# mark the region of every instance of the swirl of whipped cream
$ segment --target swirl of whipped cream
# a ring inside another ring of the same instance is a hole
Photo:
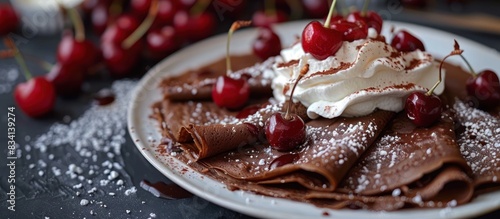
[[[281,51],[281,55],[284,61],[273,66],[277,76],[273,79],[272,86],[274,95],[277,100],[284,101],[290,94],[291,88],[304,64],[309,64],[309,71],[298,83],[293,96],[294,101],[300,101],[307,109],[308,116],[313,119],[319,117],[332,118],[340,116],[350,117],[368,115],[376,109],[398,112],[404,109],[405,99],[412,91],[426,91],[437,82],[439,74],[439,65],[429,53],[418,50],[411,52],[400,52],[381,40],[368,38],[344,43],[335,55],[323,60],[317,60],[308,53],[304,52],[300,43]],[[441,94],[445,88],[443,82],[434,90],[434,94]]]

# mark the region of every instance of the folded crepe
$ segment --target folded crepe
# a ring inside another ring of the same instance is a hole
[[[313,191],[305,195],[311,199],[333,199],[332,203],[337,207],[352,206],[377,210],[392,210],[406,206],[433,207],[462,204],[467,202],[471,199],[474,189],[472,181],[466,174],[472,172],[461,154],[455,139],[453,119],[449,113],[444,113],[440,121],[428,128],[418,128],[407,118],[405,113],[399,113],[377,141],[370,147],[359,161],[348,173],[337,190],[333,193],[325,193]]]
[[[231,152],[203,159],[199,163],[209,169],[215,169],[235,179],[240,179],[260,184],[298,184],[305,188],[321,191],[334,191],[337,186],[349,169],[375,140],[394,114],[386,111],[377,111],[369,115],[355,118],[317,119],[306,123],[307,139],[305,144],[290,152],[281,152],[271,149],[268,144],[260,144],[243,147]],[[283,156],[292,156],[286,165],[272,166],[276,159],[282,159]]]
[[[500,106],[487,109],[478,109],[471,106],[476,104],[475,99],[467,96],[466,88],[466,80],[472,76],[458,66],[444,63],[448,73],[446,76],[446,91],[444,95],[448,105],[453,108],[455,123],[455,130],[457,137],[457,142],[463,156],[472,170],[472,177],[477,190],[500,189]]]
[[[164,79],[160,84],[165,99],[181,101],[204,100],[211,100],[212,87],[218,77],[226,74],[225,58],[217,61],[212,64],[200,69],[189,71],[181,75]],[[261,63],[250,66],[249,63],[255,63],[259,60],[257,57],[249,55],[242,56],[231,56],[232,62],[233,63],[232,68],[239,71],[231,72],[230,77],[238,78],[243,77],[247,78],[250,89],[251,96],[255,97],[268,96],[272,94],[271,84],[273,75],[268,72],[273,70],[271,70],[276,58],[272,57]]]

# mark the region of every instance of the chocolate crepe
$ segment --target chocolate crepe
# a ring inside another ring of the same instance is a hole
[[[162,125],[163,135],[176,141],[181,140],[183,149],[188,152],[177,154],[178,158],[187,163],[193,159],[199,161],[189,164],[195,169],[226,184],[231,189],[241,189],[271,196],[297,200],[331,208],[364,208],[378,210],[393,210],[410,206],[419,207],[437,207],[452,206],[469,201],[474,190],[473,186],[497,181],[498,173],[498,158],[494,157],[497,152],[488,147],[491,156],[486,159],[472,161],[476,163],[483,161],[496,162],[496,168],[490,168],[491,164],[483,162],[483,168],[468,167],[473,164],[467,155],[461,156],[470,149],[460,151],[455,139],[454,123],[450,116],[454,116],[458,124],[477,122],[483,119],[466,117],[462,122],[453,112],[447,112],[439,122],[428,128],[415,128],[401,112],[391,125],[379,136],[393,114],[388,112],[379,111],[367,116],[358,118],[338,118],[333,120],[319,119],[307,123],[308,139],[305,144],[293,151],[286,153],[273,151],[255,131],[242,121],[234,120],[235,112],[228,112],[206,102],[198,103],[190,101],[186,104],[201,104],[203,109],[212,112],[205,114],[206,118],[199,119],[192,109],[175,110],[171,102],[167,100],[155,112]],[[289,164],[281,166],[273,166],[276,160],[289,155]],[[451,105],[454,101],[454,93],[443,95],[445,103]],[[473,136],[463,128],[457,131],[458,136],[464,135],[467,140]],[[488,129],[497,136],[498,123]],[[262,128],[263,123],[251,123]],[[222,130],[225,134],[218,134],[215,130]],[[178,103],[181,109],[186,103]],[[493,137],[490,142],[499,142]],[[235,137],[230,133],[241,133]],[[466,90],[453,84],[456,88]],[[472,181],[467,173],[473,176]]]
[[[381,210],[392,210],[396,207],[400,208],[407,204],[429,207],[430,203],[445,205],[450,202],[461,204],[468,202],[473,195],[473,187],[471,179],[465,174],[471,170],[463,158],[455,141],[455,135],[453,129],[453,120],[449,113],[443,113],[441,120],[431,127],[425,128],[416,128],[403,111],[391,123],[388,128],[352,169],[348,173],[335,193],[330,194],[312,192],[307,195],[308,198],[319,198],[323,199],[330,198],[350,204],[354,204],[360,207]],[[392,205],[374,205],[380,200],[391,201]],[[343,193],[357,196],[355,199],[340,195],[336,193]]]
[[[207,66],[194,70],[189,71],[176,77],[166,78],[160,83],[165,99],[182,101],[197,100],[211,100],[212,87],[218,76],[226,75],[225,57]],[[258,63],[252,66],[252,63],[256,63],[259,59],[252,55],[243,55],[241,56],[231,56],[232,62],[232,68],[239,71],[231,72],[230,76],[235,78],[246,77],[250,88],[250,92],[252,97],[269,96],[273,93],[270,86],[273,74],[266,74],[266,70],[269,71],[274,63],[276,58],[272,57],[262,63]]]

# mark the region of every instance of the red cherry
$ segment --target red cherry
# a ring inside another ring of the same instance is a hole
[[[310,18],[322,18],[326,17],[329,11],[329,1],[327,0],[301,0],[302,4],[305,11]]]
[[[151,4],[151,0],[131,0],[130,2],[130,6],[132,13],[140,18],[145,18],[148,13]]]
[[[289,116],[292,118],[284,118],[284,115],[281,113],[275,113],[266,121],[265,128],[265,133],[268,140],[272,148],[281,151],[289,151],[300,145],[305,142],[306,137],[305,124],[303,120],[295,114]]]
[[[47,80],[53,84],[57,93],[58,94],[64,97],[70,97],[75,96],[80,93],[82,85],[84,80],[85,70],[84,66],[80,65],[73,65],[69,64],[57,63],[50,71],[45,77]]]
[[[365,22],[368,26],[373,28],[379,33],[381,32],[383,21],[379,14],[373,11],[367,11],[365,16],[361,16],[361,12],[357,11],[349,14],[346,18],[346,20],[350,22],[361,21]]]
[[[466,83],[466,88],[469,95],[477,98],[481,107],[489,107],[496,106],[500,104],[500,82],[498,77],[496,73],[491,70],[483,70],[482,72],[478,73],[476,77],[469,78]]]
[[[298,154],[286,154],[282,155],[273,160],[269,166],[269,170],[272,170],[278,167],[295,162],[301,156]]]
[[[272,56],[276,56],[279,55],[282,48],[281,45],[281,41],[278,35],[271,30],[273,29],[267,28],[260,28],[258,38],[254,41],[252,45],[253,53],[259,57],[263,60],[265,60]]]
[[[101,44],[104,43],[112,43],[117,44],[121,43],[136,30],[140,23],[134,16],[124,14],[119,17],[118,17],[115,23],[107,28],[101,37]]]
[[[141,44],[139,40],[134,46],[127,50],[122,48],[121,44],[112,44],[110,43],[102,44],[102,51],[104,60],[107,68],[110,73],[113,77],[123,77],[129,75],[134,69],[138,63],[140,56]]]
[[[70,34],[63,36],[58,46],[57,51],[57,61],[66,65],[77,65],[83,67],[87,67],[95,65],[99,59],[100,55],[100,52],[94,44],[89,40],[78,41]]]
[[[180,47],[181,43],[177,36],[173,27],[169,26],[166,26],[162,28],[149,31],[146,37],[147,51],[148,56],[153,59],[158,60],[162,59],[176,50]]]
[[[409,52],[414,51],[418,49],[425,52],[425,48],[422,42],[417,38],[403,29],[395,34],[393,40],[392,38],[391,45],[394,47],[398,50],[404,52]]]
[[[258,110],[262,108],[260,105],[253,105],[246,107],[239,112],[238,113],[235,117],[239,119],[244,119],[251,115],[255,114]]]
[[[15,87],[14,96],[15,100],[17,104],[25,114],[31,117],[39,117],[48,113],[53,109],[56,97],[56,93],[53,84],[48,81],[43,77],[36,77],[24,82],[19,84]]]
[[[157,14],[154,22],[152,27],[160,27],[166,25],[172,25],[173,23],[174,17],[175,15],[179,10],[178,6],[171,1],[161,1],[159,2],[158,3],[158,14]]]
[[[321,23],[317,21],[312,21],[303,30],[301,39],[302,45],[304,51],[310,53],[314,57],[319,60],[323,60],[330,56],[335,54],[338,51],[342,44],[343,34],[336,30],[328,28],[323,27]]]
[[[215,102],[217,106],[227,108],[231,110],[235,110],[240,108],[244,106],[247,101],[249,97],[250,91],[249,85],[245,79],[234,79],[227,76],[219,76],[216,80],[216,82],[213,87],[212,92],[212,98],[214,102]]]
[[[351,42],[355,40],[362,39],[366,39],[368,35],[368,26],[362,21],[349,22],[345,20],[338,20],[338,21],[331,23],[330,27],[344,34],[343,35],[343,40]]]
[[[98,34],[99,35],[103,33],[106,29],[109,23],[110,24],[112,19],[110,14],[109,11],[109,4],[106,2],[99,2],[92,10],[90,16],[90,18],[94,32]]]
[[[190,9],[196,4],[196,0],[175,0],[176,2],[179,6],[181,8],[185,10],[189,10]]]
[[[179,35],[191,41],[197,41],[205,38],[212,35],[215,31],[216,23],[215,17],[210,13],[204,12],[200,14],[196,15],[190,16],[187,11],[180,11],[175,14],[174,19],[174,26]]]
[[[11,5],[5,3],[1,3],[3,4],[0,4],[0,36],[2,36],[6,35],[11,32],[13,32],[18,28],[19,24],[19,18]]]
[[[272,24],[284,22],[288,20],[288,16],[284,12],[280,10],[276,10],[275,14],[270,15],[265,12],[261,10],[259,10],[254,13],[252,17],[252,24],[257,27],[270,27]]]
[[[440,98],[434,95],[427,95],[422,92],[413,92],[407,97],[405,107],[406,112],[408,117],[416,126],[421,127],[427,127],[431,125],[440,118],[442,110],[442,104]]]

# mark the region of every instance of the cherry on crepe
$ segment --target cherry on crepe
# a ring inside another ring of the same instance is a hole
[[[380,34],[382,28],[383,22],[383,21],[379,14],[373,11],[366,11],[365,13],[357,11],[350,13],[346,18],[347,21],[352,22],[361,21],[365,22],[368,26],[369,28],[373,28]]]
[[[18,28],[19,24],[19,18],[11,5],[4,3],[0,3],[0,36],[2,36],[6,35],[11,32],[15,31]]]
[[[305,124],[303,120],[296,114],[290,113],[291,104],[293,104],[293,96],[294,92],[299,80],[307,73],[309,69],[309,65],[307,63],[301,70],[300,74],[295,82],[290,94],[290,98],[287,107],[286,113],[284,114],[280,112],[272,114],[268,119],[265,124],[265,134],[268,141],[271,147],[272,148],[279,151],[290,151],[294,149],[298,146],[304,143],[306,139],[306,135]]]
[[[408,32],[404,30],[402,30],[397,32],[391,42],[391,45],[399,51],[404,52],[409,52],[414,51],[418,49],[425,52],[425,48],[422,42],[417,38]]]
[[[440,118],[442,111],[442,103],[439,97],[433,94],[429,95],[423,92],[413,92],[407,97],[405,107],[406,112],[408,117],[416,126],[421,127],[427,127],[431,125]]]
[[[462,51],[459,47],[457,42],[455,40],[454,50],[449,54],[443,58],[440,64],[438,81],[434,85],[429,91],[425,93],[418,91],[411,93],[407,98],[405,104],[405,108],[407,116],[416,126],[421,127],[427,127],[431,125],[439,119],[441,115],[442,109],[442,105],[441,101],[439,97],[433,94],[433,92],[437,86],[441,83],[442,79],[442,67],[445,60],[449,57],[456,55],[461,55]]]
[[[65,63],[56,63],[51,69],[47,75],[45,75],[45,78],[54,85],[57,94],[63,97],[73,97],[79,94],[81,90],[82,85],[84,81],[85,71],[85,67],[80,65],[76,65]]]
[[[181,40],[177,36],[175,30],[172,26],[165,26],[159,29],[154,29],[149,31],[146,37],[146,48],[147,48],[146,52],[148,57],[156,60],[160,60],[164,58],[179,48],[181,44]]]
[[[269,27],[259,28],[258,38],[253,42],[252,47],[253,53],[263,60],[265,60],[272,56],[276,56],[279,55],[282,48],[281,45],[281,41],[278,35]]]
[[[476,75],[468,79],[466,83],[466,87],[468,95],[476,97],[479,103],[479,106],[485,108],[492,107],[500,105],[500,82],[498,76],[494,71],[490,70],[483,70]]]
[[[332,23],[330,26],[331,28],[343,33],[343,40],[351,42],[355,40],[362,39],[366,39],[368,35],[368,27],[363,21],[349,22],[346,20],[342,19]]]
[[[227,74],[223,76],[219,76],[213,86],[212,91],[212,99],[217,106],[229,109],[234,110],[238,109],[244,106],[248,99],[250,94],[250,89],[248,83],[244,77],[237,79],[232,78],[227,75],[231,72],[231,66],[229,50],[230,46],[231,37],[234,31],[238,29],[243,26],[248,26],[252,22],[246,21],[235,21],[228,32],[228,36],[226,48],[226,66]]]
[[[479,106],[484,108],[493,107],[500,105],[500,82],[497,74],[493,71],[488,69],[480,72],[476,73],[470,64],[467,60],[462,54],[463,51],[460,48],[459,44],[455,41],[455,49],[457,54],[464,60],[468,67],[472,76],[466,82],[466,89],[469,96],[475,97],[479,104]]]

